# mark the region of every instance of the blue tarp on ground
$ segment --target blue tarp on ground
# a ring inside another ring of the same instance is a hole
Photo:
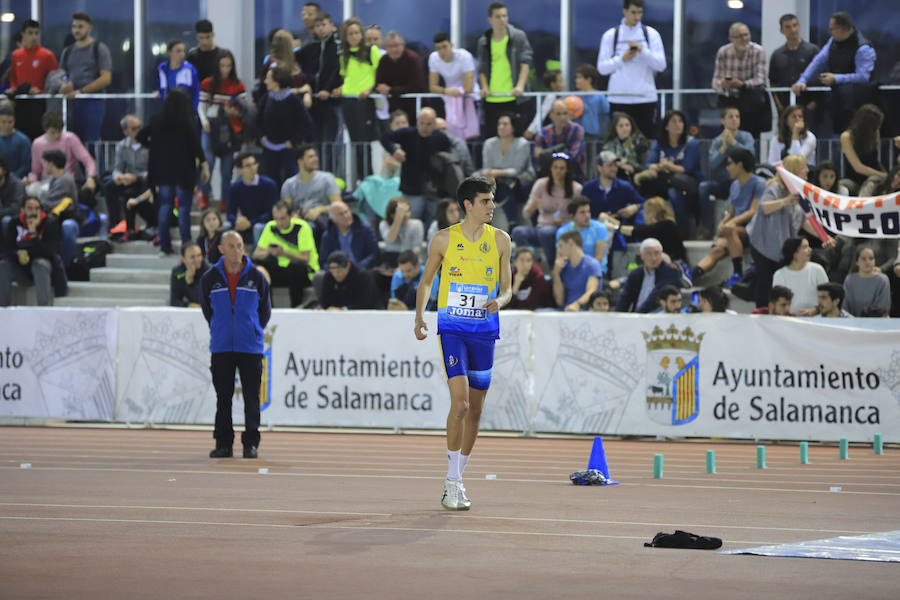
[[[765,546],[721,552],[721,554],[749,554],[765,556],[815,558],[885,562],[900,562],[900,530],[887,532],[874,533],[858,536],[846,536],[788,544]]]

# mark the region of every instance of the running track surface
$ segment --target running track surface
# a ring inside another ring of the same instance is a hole
[[[797,445],[768,445],[768,469],[756,469],[756,445],[735,443],[606,441],[607,457],[618,486],[584,487],[569,484],[568,473],[586,466],[592,440],[480,437],[464,477],[473,506],[470,512],[446,512],[438,504],[446,465],[443,436],[297,432],[263,433],[259,460],[205,458],[213,443],[209,431],[4,427],[0,435],[0,598],[455,598],[854,598],[897,598],[900,570],[895,563],[721,555],[708,551],[643,548],[656,532],[680,529],[723,538],[728,549],[900,529],[900,450],[886,447],[884,456],[873,456],[871,446],[851,446],[850,460],[838,460],[837,446],[810,446],[810,465],[800,465]],[[665,454],[665,478],[652,479],[652,454]],[[718,474],[705,474],[705,449],[716,449]]]

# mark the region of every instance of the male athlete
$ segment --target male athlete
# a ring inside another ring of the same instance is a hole
[[[466,217],[461,222],[437,233],[431,242],[423,276],[418,288],[416,302],[415,335],[418,340],[425,340],[427,327],[423,317],[435,273],[441,268],[438,302],[438,335],[451,398],[451,407],[447,419],[448,471],[441,500],[442,506],[448,510],[469,510],[471,503],[467,497],[461,478],[478,434],[480,417],[491,378],[495,341],[499,336],[498,310],[511,300],[510,238],[507,233],[487,224],[493,219],[495,183],[482,177],[469,177],[460,184],[457,191],[457,200]]]

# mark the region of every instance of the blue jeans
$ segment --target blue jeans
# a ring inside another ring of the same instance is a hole
[[[727,180],[725,181],[704,181],[699,184],[699,200],[701,219],[701,225],[714,234],[716,225],[714,221],[712,197],[719,198],[726,198],[729,196],[731,181]]]
[[[191,219],[190,212],[193,199],[192,192],[176,185],[159,185],[159,199],[160,205],[158,214],[160,247],[163,252],[169,253],[173,252],[167,218],[173,208],[176,195],[179,202],[178,219],[180,236],[183,243],[191,239]]]
[[[517,247],[524,246],[535,246],[539,245],[542,249],[548,264],[552,269],[556,256],[556,234],[558,226],[548,225],[535,227],[525,226],[516,227],[512,232],[512,238]]]
[[[232,180],[233,170],[233,154],[229,153],[219,156],[214,154],[210,135],[206,132],[202,130],[201,137],[201,144],[208,163],[209,163],[210,173],[214,170],[217,158],[221,160],[220,169],[221,199],[227,207],[230,196],[230,185]],[[211,180],[202,186],[203,191],[209,196],[211,193]]]
[[[73,101],[72,113],[73,119],[72,128],[74,131],[84,143],[95,141],[99,139],[105,114],[105,105],[103,99],[77,99]]]
[[[64,265],[68,266],[72,259],[76,248],[76,241],[79,234],[80,228],[77,222],[73,219],[65,219],[61,225],[61,234],[60,255],[63,261]]]

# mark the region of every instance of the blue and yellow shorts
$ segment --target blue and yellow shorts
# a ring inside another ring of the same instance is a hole
[[[467,376],[470,387],[479,390],[487,390],[490,385],[493,367],[495,340],[458,335],[451,333],[441,333],[438,337],[442,353],[445,372],[448,380],[457,376]]]

